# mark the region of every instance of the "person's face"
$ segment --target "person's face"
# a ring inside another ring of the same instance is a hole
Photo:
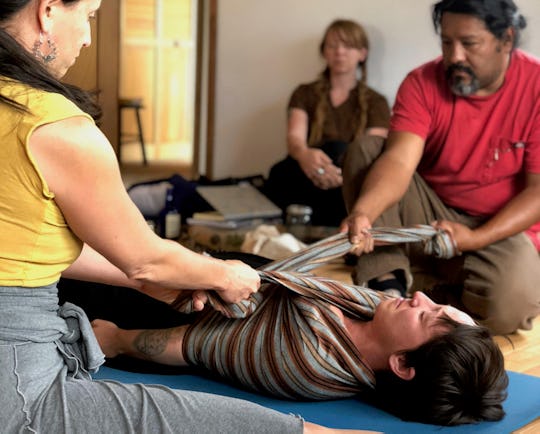
[[[331,73],[348,73],[356,71],[359,62],[365,61],[367,54],[367,50],[364,48],[361,49],[353,47],[343,41],[338,32],[330,31],[326,37],[323,48],[323,56],[326,61]]]
[[[391,353],[412,350],[426,343],[437,336],[444,334],[449,328],[439,320],[445,316],[464,324],[475,325],[473,319],[465,313],[451,306],[436,304],[422,292],[416,291],[411,299],[396,298],[383,300],[377,307],[372,321],[385,348]]]
[[[474,95],[483,96],[491,94],[498,90],[503,83],[506,70],[509,60],[509,55],[512,49],[512,35],[509,29],[503,40],[497,39],[487,28],[483,21],[471,15],[445,12],[441,20],[441,40],[443,61],[449,86],[455,95],[467,96]]]
[[[101,0],[82,0],[73,3],[63,4],[61,0],[50,2],[49,10],[50,16],[50,27],[49,36],[56,46],[57,51],[57,55],[56,59],[46,65],[57,78],[63,77],[69,68],[72,66],[79,55],[82,48],[90,46],[91,42],[91,36],[90,21],[95,18],[97,11],[101,5]]]

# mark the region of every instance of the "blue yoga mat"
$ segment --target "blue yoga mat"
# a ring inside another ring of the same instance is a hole
[[[389,434],[400,434],[447,433],[457,434],[468,433],[510,433],[540,417],[540,378],[509,371],[509,395],[504,405],[507,416],[500,422],[483,422],[479,424],[453,427],[443,427],[403,421],[381,410],[355,399],[319,402],[295,402],[276,399],[248,392],[223,383],[192,375],[166,375],[133,373],[102,366],[98,373],[94,374],[94,379],[106,379],[129,383],[159,384],[178,389],[199,391],[245,399],[287,414],[292,413],[301,415],[305,420],[334,428],[361,429],[379,431]]]

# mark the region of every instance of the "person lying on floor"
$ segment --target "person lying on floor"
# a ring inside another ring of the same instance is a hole
[[[265,283],[254,297],[260,298],[258,307],[246,318],[230,318],[212,309],[204,310],[192,324],[166,329],[129,330],[118,328],[114,323],[98,319],[91,323],[104,353],[109,359],[121,354],[169,365],[203,367],[228,380],[252,390],[281,398],[304,400],[323,400],[350,397],[363,392],[378,405],[404,419],[443,425],[454,425],[485,420],[499,420],[505,415],[501,404],[505,398],[508,381],[501,352],[487,328],[477,325],[471,317],[453,307],[436,304],[419,291],[410,298],[395,298],[381,292],[309,275],[269,271],[266,277],[272,279],[274,283]]]

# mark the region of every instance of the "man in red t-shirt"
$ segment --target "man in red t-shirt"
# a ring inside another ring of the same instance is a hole
[[[520,31],[527,24],[512,0],[442,0],[433,6],[433,22],[441,38],[442,56],[412,71],[400,86],[394,107],[388,140],[367,138],[350,147],[345,161],[343,190],[349,213],[342,226],[357,246],[355,253],[362,254],[355,269],[354,280],[379,289],[426,290],[439,301],[457,305],[497,333],[509,333],[531,327],[532,319],[540,313],[540,262],[538,257],[540,221],[540,61],[517,49]],[[432,224],[450,235],[459,254],[451,259],[427,258],[418,246],[372,248],[373,244],[365,230],[372,226],[408,226],[413,224]],[[378,151],[384,144],[384,152],[374,161]]]

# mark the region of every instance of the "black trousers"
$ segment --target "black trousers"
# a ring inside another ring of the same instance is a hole
[[[315,186],[302,170],[298,162],[288,155],[284,160],[278,162],[272,166],[263,190],[264,194],[273,202],[285,212],[288,205],[293,204],[301,204],[310,206],[313,212],[311,221],[313,225],[338,227],[347,214],[340,186],[326,191]],[[343,155],[347,147],[347,143],[336,141],[324,143],[320,149],[329,155],[335,165],[341,168]]]

